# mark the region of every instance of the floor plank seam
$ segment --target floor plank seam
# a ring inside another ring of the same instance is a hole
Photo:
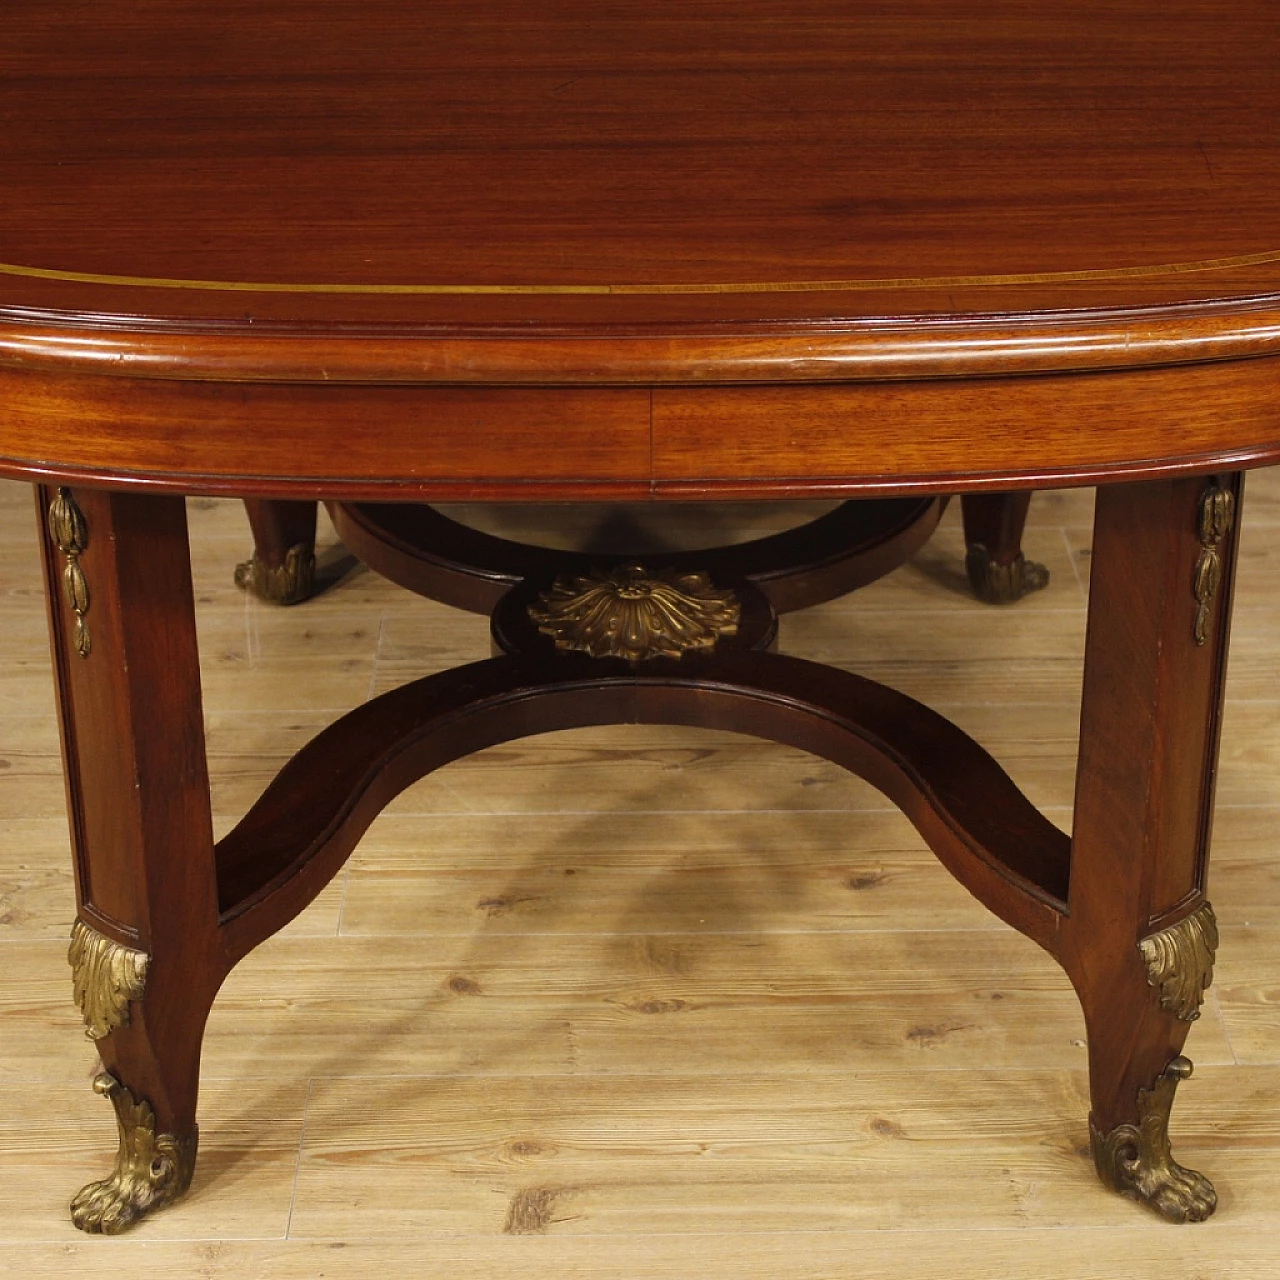
[[[298,1141],[295,1156],[295,1164],[292,1180],[284,1234],[286,1240],[291,1238],[292,1225],[296,1204],[307,1131],[314,1081],[313,1077],[308,1077],[302,1110]]]
[[[433,932],[394,933],[390,932],[344,932],[338,935],[346,939],[384,939],[388,941],[435,938],[440,940],[477,939],[485,936],[512,940],[526,938],[554,940],[567,937],[588,938],[709,937],[746,937],[808,936],[827,938],[838,936],[856,937],[877,934],[896,934],[909,937],[921,935],[954,935],[958,934],[1015,936],[1011,930],[997,920],[992,927],[962,926],[951,929],[906,930],[889,927],[852,928],[846,926],[828,928],[789,928],[668,930],[653,929],[633,930],[551,930],[521,931],[503,930],[449,933]],[[326,934],[310,936],[330,937]]]

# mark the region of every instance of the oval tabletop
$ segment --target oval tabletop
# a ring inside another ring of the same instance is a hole
[[[0,46],[0,363],[12,368],[258,382],[565,384],[811,382],[1170,365],[1280,353],[1280,13],[1272,0],[752,0],[548,0],[360,0],[97,0],[8,0]]]

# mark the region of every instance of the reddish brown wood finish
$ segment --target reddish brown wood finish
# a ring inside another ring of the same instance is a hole
[[[801,527],[736,545],[652,556],[638,546],[631,557],[689,571],[709,572],[721,580],[747,580],[760,590],[778,613],[820,604],[868,584],[901,565],[934,531],[945,504],[941,499],[906,499],[849,503]],[[489,614],[511,588],[527,578],[553,578],[557,572],[587,573],[602,561],[619,557],[552,551],[499,538],[461,524],[430,507],[414,505],[334,504],[329,509],[336,529],[346,546],[376,571],[415,592],[464,609]]]
[[[342,5],[265,0],[235,20],[206,4],[13,0],[7,7],[0,100],[6,197],[0,214],[0,394],[10,409],[0,453],[4,473],[89,479],[283,495],[373,497],[393,479],[440,498],[454,481],[494,495],[519,478],[563,498],[579,487],[732,490],[914,484],[962,468],[962,485],[1087,479],[1274,461],[1280,454],[1273,367],[1155,373],[1155,368],[1280,353],[1280,41],[1270,0],[1067,0],[1043,11],[1005,0],[909,0],[886,8],[853,0],[759,0],[626,6],[365,2],[356,21]],[[1103,378],[935,389],[921,379],[1152,369],[1129,390]],[[826,384],[824,394],[737,390],[742,383]],[[371,405],[340,385],[396,386]],[[365,438],[389,430],[397,438],[371,453]],[[904,391],[848,383],[911,379]]]
[[[317,518],[315,503],[246,499],[244,503],[254,542],[255,553],[268,568],[278,569],[283,565],[291,548],[301,545],[314,554]]]
[[[360,324],[337,332],[255,319],[251,332],[234,322],[203,325],[176,318],[139,326],[119,317],[75,313],[73,327],[58,313],[15,308],[10,325],[0,330],[0,362],[40,371],[202,381],[386,384],[432,383],[539,386],[579,383],[635,384],[825,382],[1094,371],[1274,355],[1280,342],[1280,308],[1271,285],[1247,289],[1237,301],[1217,301],[1224,273],[1203,273],[1205,302],[1089,312],[1107,297],[1161,296],[1141,278],[1118,294],[1101,282],[1080,282],[1065,293],[1080,310],[1000,313],[989,290],[974,293],[969,311],[941,319],[908,308],[905,320],[891,320],[890,300],[859,293],[853,306],[833,292],[786,291],[760,295],[700,293],[664,295],[660,309],[642,294],[615,293],[604,303],[571,299],[596,321],[563,322],[564,296],[516,293],[519,312],[511,299],[449,294],[449,310],[497,311],[494,321],[459,327],[430,321],[449,314],[435,295],[416,295],[396,307],[405,323]],[[703,323],[645,320],[655,310],[680,315],[691,297],[715,317]],[[796,318],[793,323],[761,322],[758,313],[783,307]],[[141,303],[161,297],[166,317],[183,301],[154,291],[138,294]],[[529,316],[545,321],[531,330]]]
[[[0,441],[0,472],[64,476],[160,491],[354,500],[566,499],[604,497],[858,496],[1058,485],[1257,465],[1272,458],[1272,442],[1280,441],[1280,360],[1260,360],[1118,374],[824,386],[666,389],[495,389],[274,386],[43,376],[0,369],[5,418]]]
[[[43,376],[0,368],[0,397],[6,409],[0,448],[16,473],[72,475],[152,490],[307,498],[511,496],[514,490],[534,496],[646,496],[650,488],[649,392],[642,389],[563,389],[544,391],[448,387],[431,389],[253,385]]]
[[[133,1006],[129,1023],[98,1042],[104,1065],[153,1106],[161,1131],[184,1136],[194,1131],[200,1043],[207,1012],[227,968],[217,927],[216,882],[184,504],[176,498],[149,499],[77,489],[72,494],[84,514],[89,544],[80,558],[88,584],[91,652],[83,659],[76,649],[61,580],[64,558],[44,535],[52,643],[76,868],[79,917],[102,934],[151,956],[144,1001]],[[53,491],[36,490],[42,524]]]
[[[957,728],[913,699],[847,673],[775,654],[742,652],[729,647],[712,662],[651,663],[640,673],[623,663],[574,655],[554,661],[500,657],[420,680],[362,706],[331,726],[292,761],[218,850],[222,910],[229,946],[237,958],[289,921],[330,881],[376,814],[406,786],[454,759],[517,737],[593,724],[640,723],[705,726],[753,734],[821,754],[872,782],[904,810],[945,865],[995,913],[1054,951],[1067,887],[1070,841],[1029,804],[991,757]]]
[[[1195,507],[1206,476],[1280,460],[1280,34],[1272,0],[894,0],[704,0],[404,3],[8,0],[0,58],[0,474],[74,487],[88,519],[91,657],[74,652],[51,548],[48,581],[82,912],[109,937],[150,951],[153,977],[132,1022],[101,1041],[104,1059],[175,1135],[192,1132],[200,1027],[226,966],[308,900],[399,780],[483,741],[612,717],[719,724],[803,745],[857,769],[904,805],[934,848],[991,907],[1060,955],[1086,1006],[1096,1124],[1126,1126],[1185,1033],[1145,983],[1137,940],[1197,907],[1203,890],[1229,591],[1218,595],[1206,647],[1192,644]],[[505,659],[372,704],[293,764],[214,862],[181,493],[305,501],[943,495],[1105,482],[1099,505],[1068,916],[1062,913],[1065,847],[977,749],[892,692],[734,647],[669,679],[558,659]],[[312,831],[313,761],[334,762],[349,784],[327,832]],[[496,680],[501,715],[468,702],[471,677]]]
[[[1148,1089],[1184,1042],[1189,1024],[1162,1010],[1149,984],[1137,943],[1156,929],[1191,913],[1204,899],[1236,538],[1229,534],[1221,549],[1225,567],[1204,646],[1193,641],[1196,600],[1191,588],[1199,551],[1197,507],[1207,485],[1205,478],[1099,489],[1091,572],[1089,625],[1073,837],[1070,915],[1063,929],[1063,962],[1082,1000],[1089,1038],[1094,1120],[1103,1131],[1137,1120],[1137,1090]],[[1225,476],[1222,481],[1240,497],[1240,476]]]
[[[971,550],[975,545],[982,547],[992,561],[1003,566],[1011,565],[1021,553],[1021,542],[1030,503],[1031,493],[992,494],[973,494],[966,496],[962,504],[963,522],[965,541]]]
[[[870,489],[899,491],[936,484],[949,469],[957,492],[979,487],[986,477],[1035,486],[1159,475],[1170,470],[1212,470],[1216,459],[1251,466],[1249,440],[1280,439],[1280,361],[1270,360],[1063,377],[764,388],[656,389],[653,402],[654,472],[656,492],[676,496],[839,491],[851,479]]]
[[[1269,0],[1067,0],[1046,10],[1006,0],[909,0],[886,7],[853,0],[764,0],[547,5],[367,0],[360,9],[278,0],[229,13],[189,0],[91,8],[68,0],[14,0],[6,7],[3,253],[16,320],[50,310],[127,319],[89,330],[105,360],[116,330],[170,337],[169,371],[209,360],[211,344],[190,336],[220,327],[246,342],[241,370],[279,371],[300,358],[319,377],[305,325],[433,323],[448,337],[475,325],[588,325],[615,339],[639,325],[774,325],[787,381],[832,352],[815,321],[1084,309],[1070,325],[1097,337],[1104,360],[1132,363],[1116,309],[1274,294],[1280,279],[1277,32]],[[398,368],[357,333],[339,345],[355,365],[373,361],[378,382],[423,366],[411,347]],[[918,348],[927,360],[998,348],[962,325]],[[505,350],[473,348],[481,381],[501,379]],[[1034,358],[1053,360],[1038,324],[1012,325]],[[250,324],[290,329],[301,343],[255,343]],[[1195,314],[1133,329],[1159,339],[1201,319]],[[596,378],[612,356],[608,343],[585,354]]]
[[[966,551],[966,565],[971,587],[978,598],[993,604],[1012,603],[1049,584],[1048,569],[1036,562],[1028,561],[1022,551],[1021,542],[1031,496],[1029,492],[999,494],[967,493],[961,500]]]
[[[946,500],[852,502],[801,528],[730,547],[661,555],[664,564],[682,563],[704,571],[727,569],[731,577],[746,577],[763,590],[778,613],[811,606],[853,591],[899,566],[933,532]],[[589,569],[600,555],[552,552],[482,533],[422,504],[331,504],[330,515],[342,542],[366,564],[404,587],[440,602],[487,614],[520,578],[545,573],[553,561],[560,571]],[[1030,500],[1030,493],[969,494],[962,500],[966,541],[971,559],[979,547],[983,559],[1006,568],[1021,559],[1021,539]],[[314,503],[245,499],[245,506],[254,541],[254,556],[266,566],[279,568],[295,545],[314,555],[316,516]],[[970,568],[971,583],[980,598],[998,602]],[[645,547],[631,548],[634,557],[645,558]],[[300,594],[284,602],[295,603],[307,596]],[[1020,598],[1021,588],[1006,598]]]

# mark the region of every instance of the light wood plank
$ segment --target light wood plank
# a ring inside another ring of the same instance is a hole
[[[292,1229],[295,1235],[351,1236],[396,1222],[430,1233],[453,1231],[498,1234],[536,1188],[544,1196],[542,1229],[552,1232],[626,1235],[689,1231],[691,1196],[697,1200],[697,1231],[906,1229],[926,1214],[936,1230],[962,1230],[977,1213],[991,1226],[1015,1226],[1029,1218],[1071,1228],[1121,1220],[1126,1205],[1116,1199],[1099,1208],[1082,1123],[1084,1076],[1078,1071],[858,1074],[854,1077],[815,1076],[799,1091],[789,1077],[729,1075],[714,1083],[702,1077],[588,1077],[552,1091],[536,1081],[502,1091],[457,1077],[420,1087],[410,1081],[371,1108],[358,1081],[319,1082],[312,1091]],[[1195,1103],[1180,1111],[1180,1140],[1186,1158],[1210,1164],[1231,1160],[1231,1132],[1247,1123],[1254,1147],[1276,1152],[1280,1123],[1232,1105],[1218,1074],[1206,1069]],[[1269,1218],[1272,1207],[1257,1199],[1236,1204],[1237,1216]],[[1254,1079],[1275,1087],[1280,1078],[1260,1069]],[[916,1143],[929,1146],[934,1159],[922,1166]],[[415,1177],[396,1176],[408,1164]]]
[[[470,933],[482,925],[487,932],[595,932],[624,920],[629,931],[696,933],[779,927],[793,930],[938,928],[999,929],[1004,927],[945,873],[906,819],[896,811],[787,813],[650,813],[642,822],[620,822],[610,813],[526,815],[441,815],[429,820],[388,814],[377,821],[353,856],[343,915],[343,933]]]
[[[202,1088],[200,1157],[193,1188],[220,1237],[283,1237],[288,1225],[294,1168],[301,1138],[306,1081],[212,1080]],[[87,1075],[77,1087],[32,1083],[23,1087],[24,1110],[0,1111],[0,1176],[6,1188],[5,1220],[0,1235],[5,1241],[67,1241],[72,1230],[66,1220],[69,1196],[78,1186],[109,1173],[115,1140],[115,1121],[109,1104],[90,1090]],[[190,1225],[175,1213],[147,1222],[147,1240],[189,1237]],[[143,1256],[147,1243],[137,1240],[135,1257]]]
[[[921,1280],[997,1280],[1033,1276],[1038,1280],[1078,1280],[1112,1274],[1120,1266],[1127,1280],[1168,1280],[1169,1275],[1193,1275],[1198,1280],[1273,1280],[1280,1258],[1273,1239],[1248,1227],[1205,1226],[1193,1232],[1175,1232],[1154,1221],[1142,1228],[1121,1225],[1068,1230],[1023,1228],[885,1232],[830,1231],[765,1233],[747,1230],[705,1235],[638,1235],[621,1246],[616,1236],[435,1236],[413,1240],[222,1241],[194,1243],[155,1241],[146,1250],[147,1275],[155,1280],[198,1275],[254,1276],[255,1280],[363,1280],[371,1274],[449,1280],[524,1280],[531,1275],[657,1280],[688,1274],[733,1276],[741,1280],[825,1280],[845,1275],[917,1277]],[[128,1239],[7,1246],[6,1259],[14,1274],[52,1280],[101,1274],[104,1256],[110,1265],[126,1265],[133,1255]]]
[[[1255,1280],[1280,1273],[1277,1181],[1280,951],[1272,835],[1280,813],[1280,742],[1266,660],[1280,640],[1280,613],[1271,606],[1280,542],[1280,471],[1249,478],[1235,646],[1211,890],[1223,928],[1216,983],[1187,1045],[1197,1073],[1180,1091],[1174,1121],[1177,1154],[1215,1178],[1222,1204],[1214,1221],[1182,1232],[1098,1188],[1087,1159],[1081,1018],[1069,985],[1047,957],[992,919],[938,867],[906,822],[871,788],[812,757],[732,735],[656,727],[586,730],[510,744],[447,768],[407,791],[373,827],[345,872],[300,919],[235,970],[215,1005],[206,1040],[200,1171],[189,1199],[122,1240],[84,1240],[67,1222],[66,1197],[111,1163],[111,1110],[88,1089],[96,1058],[71,1002],[65,938],[73,904],[29,491],[0,484],[0,644],[0,1001],[0,1068],[11,1085],[0,1105],[0,1175],[13,1203],[0,1228],[0,1274],[67,1277],[111,1268],[157,1276],[469,1276],[794,1277],[889,1273],[903,1280],[1085,1280],[1120,1269],[1135,1279]],[[1025,545],[1055,573],[1049,592],[1000,613],[977,607],[962,589],[958,508],[912,566],[851,599],[789,621],[788,647],[907,685],[983,742],[1062,827],[1070,824],[1090,490],[1037,495]],[[290,755],[341,710],[394,683],[488,653],[485,621],[415,599],[366,572],[352,572],[317,603],[276,611],[244,598],[230,578],[249,541],[238,504],[199,499],[190,505],[217,824],[226,831]],[[713,540],[765,530],[757,509],[663,509],[657,531]],[[546,514],[470,512],[525,537]],[[599,532],[600,510],[565,515],[573,541]]]

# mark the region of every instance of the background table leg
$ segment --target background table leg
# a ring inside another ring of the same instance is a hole
[[[318,507],[315,501],[296,501],[245,499],[244,505],[255,543],[252,558],[236,567],[236,584],[254,591],[261,599],[284,605],[300,603],[315,592],[315,548]]]
[[[1204,1218],[1217,1202],[1208,1181],[1174,1163],[1169,1152],[1168,1115],[1177,1082],[1191,1073],[1180,1051],[1211,975],[1217,935],[1205,888],[1235,547],[1232,526],[1240,491],[1240,476],[1103,487],[1097,500],[1074,829],[1069,918],[1064,921],[1062,958],[1083,1003],[1089,1042],[1094,1150],[1102,1180],[1178,1221]]]
[[[184,1191],[194,1168],[199,1051],[206,1015],[225,969],[220,954],[212,835],[184,501],[180,499],[49,488],[38,490],[54,661],[77,881],[78,913],[70,949],[75,995],[105,1067],[95,1086],[114,1104],[120,1131],[119,1151],[112,1176],[84,1188],[73,1203],[73,1220],[84,1230],[116,1232]]]
[[[995,604],[1011,603],[1048,585],[1049,571],[1041,564],[1026,559],[1020,546],[1032,495],[1030,491],[1004,493],[974,493],[962,495],[961,503],[966,546],[966,567],[973,591],[979,599]]]

